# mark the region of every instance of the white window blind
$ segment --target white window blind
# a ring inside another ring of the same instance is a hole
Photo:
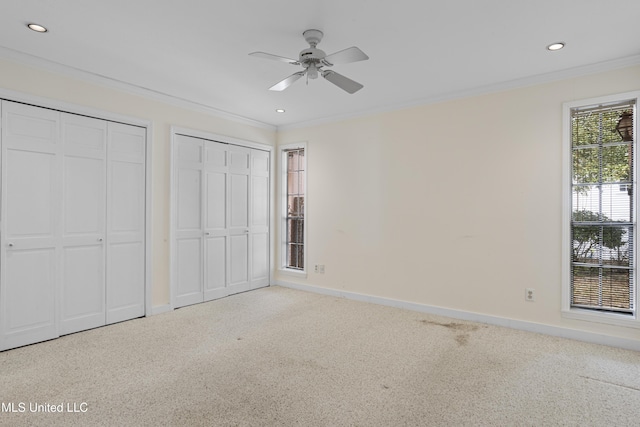
[[[571,109],[571,178],[571,258],[570,307],[633,315],[635,311],[635,253],[634,170],[635,142],[632,137],[623,137],[617,129],[629,121],[620,122],[623,114],[631,114],[631,121],[635,120],[635,100],[603,105],[586,106]]]

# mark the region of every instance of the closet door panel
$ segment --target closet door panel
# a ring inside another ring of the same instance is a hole
[[[201,204],[202,184],[201,180],[202,174],[201,170],[183,169],[177,171],[178,190],[176,212],[178,226],[176,232],[176,245],[175,249],[177,257],[176,270],[176,297],[175,306],[179,307],[203,301],[203,273],[202,268],[203,253],[202,208]]]
[[[269,166],[269,153],[258,150],[252,150],[251,155],[251,198],[250,233],[251,252],[250,256],[251,262],[251,289],[266,286],[269,284],[269,197],[270,193]]]
[[[228,293],[226,285],[227,281],[227,236],[222,235],[210,237],[208,235],[205,239],[205,251],[206,255],[205,266],[205,277],[204,300],[206,301],[226,296]]]
[[[64,166],[64,185],[63,192],[64,204],[63,228],[65,236],[72,236],[85,235],[91,233],[103,238],[104,232],[105,210],[105,158],[98,159],[85,158],[65,155]]]
[[[60,143],[59,112],[3,101],[1,105],[2,113],[2,229],[0,235],[0,263],[2,267],[0,285],[0,350],[58,337],[57,316],[58,261],[60,240],[58,223],[60,154]]]
[[[210,172],[206,171],[206,211],[205,230],[224,230],[226,227],[226,219],[227,215],[226,208],[227,186],[227,177],[225,172]]]
[[[110,310],[107,317],[107,323],[112,323],[130,319],[144,315],[144,250],[143,242],[111,242],[109,248],[109,257],[107,261],[107,268],[109,272],[108,291],[108,306]]]
[[[251,226],[259,228],[262,232],[266,231],[269,225],[269,176],[260,176],[252,175],[252,205]]]
[[[267,286],[269,282],[269,238],[268,233],[255,233],[251,236],[252,250],[252,266],[251,271],[252,275],[251,279],[252,283],[251,285],[252,289],[260,287]]]
[[[174,228],[175,232],[173,249],[174,267],[172,272],[175,285],[174,308],[197,303],[203,301],[204,264],[203,231],[203,159],[203,141],[196,138],[180,135],[176,135],[173,154],[174,162],[174,184],[175,192],[173,196]]]
[[[231,174],[230,178],[230,228],[241,228],[246,229],[248,226],[249,184],[249,175]]]
[[[56,266],[57,262],[56,249],[52,248],[26,249],[7,251],[3,264],[2,321],[4,336],[4,342],[1,349],[11,348],[57,337],[56,314]]]
[[[202,184],[201,179],[202,173],[200,170],[188,169],[184,168],[177,171],[177,185],[178,189],[177,202],[177,223],[179,232],[195,231],[200,232],[202,223],[202,211],[201,204]]]
[[[245,175],[249,175],[251,166],[251,149],[237,146],[230,145],[228,149],[229,155],[229,170],[233,173]]]
[[[140,233],[144,231],[144,199],[140,196],[144,194],[145,168],[143,163],[132,163],[114,160],[110,160],[110,169],[109,173],[110,177],[110,196],[109,200],[110,204],[109,210],[110,218],[110,233],[122,236],[120,237],[140,239]]]
[[[106,323],[108,324],[143,316],[145,312],[145,279],[144,275],[145,255],[145,144],[146,132],[144,128],[114,123],[108,123],[107,161],[107,230],[106,241],[107,245],[106,264]]]
[[[63,274],[61,298],[62,303],[60,333],[62,335],[100,326],[105,325],[104,291],[104,249],[102,244],[96,244],[90,245],[82,244],[77,246],[69,245],[63,249]]]
[[[202,301],[202,260],[203,258],[201,240],[200,238],[191,239],[187,238],[177,240],[177,255],[178,253],[177,263],[179,290],[178,298],[185,303],[178,306],[196,303]]]
[[[204,221],[204,301],[220,298],[228,295],[227,282],[227,267],[228,235],[227,229],[228,207],[227,203],[228,191],[228,145],[216,142],[204,140],[204,174],[205,178],[204,199],[203,203],[205,220]]]
[[[105,325],[105,252],[104,248],[106,205],[106,153],[107,125],[105,121],[68,114],[62,114],[63,161],[62,192],[62,275],[60,295],[61,299],[60,334],[66,334]]]
[[[249,278],[248,271],[248,257],[249,235],[244,233],[239,235],[232,235],[230,238],[230,252],[229,256],[230,260],[230,274],[229,287],[234,288],[234,292],[241,292],[248,289],[248,282]]]
[[[27,151],[55,154],[59,152],[60,146],[59,123],[59,112],[42,108],[20,104],[8,101],[2,101],[3,145]]]
[[[51,153],[40,153],[20,150],[9,147],[4,152],[4,156],[5,206],[6,238],[15,241],[19,239],[34,239],[51,238],[55,237],[56,199],[58,195],[56,187],[58,166],[56,156]]]
[[[251,150],[243,147],[230,146],[229,151],[230,158],[229,169],[229,223],[228,227],[229,239],[229,280],[228,285],[230,293],[242,292],[250,289],[250,274],[249,270],[250,262],[249,218],[250,198],[250,166]]]

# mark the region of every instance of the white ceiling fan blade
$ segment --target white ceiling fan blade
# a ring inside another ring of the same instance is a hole
[[[336,64],[340,64],[360,61],[369,59],[369,57],[357,47],[351,47],[326,56],[323,60],[328,66]]]
[[[295,65],[299,65],[300,64],[297,60],[276,55],[270,54],[263,52],[253,52],[248,55],[252,56],[284,62]]]
[[[322,76],[329,81],[347,92],[352,94],[363,88],[363,85],[331,70],[327,70],[322,72]]]
[[[276,91],[281,91],[287,88],[296,81],[304,75],[306,73],[303,71],[295,73],[281,81],[269,88],[269,90]]]

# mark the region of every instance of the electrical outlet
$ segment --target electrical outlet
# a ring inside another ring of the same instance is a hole
[[[318,273],[319,271],[319,266],[317,265],[315,265],[315,270],[314,268],[315,273]]]
[[[525,300],[530,302],[534,302],[535,300],[535,289],[531,288],[526,288],[525,291]]]

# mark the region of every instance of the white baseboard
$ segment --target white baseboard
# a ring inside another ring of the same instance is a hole
[[[284,287],[358,301],[393,307],[470,321],[494,325],[575,340],[631,350],[640,351],[640,341],[555,326],[500,317],[415,303],[331,289],[276,280],[273,284]]]
[[[152,307],[150,315],[155,315],[164,313],[169,312],[173,310],[170,304],[166,304],[164,305],[154,306]]]

